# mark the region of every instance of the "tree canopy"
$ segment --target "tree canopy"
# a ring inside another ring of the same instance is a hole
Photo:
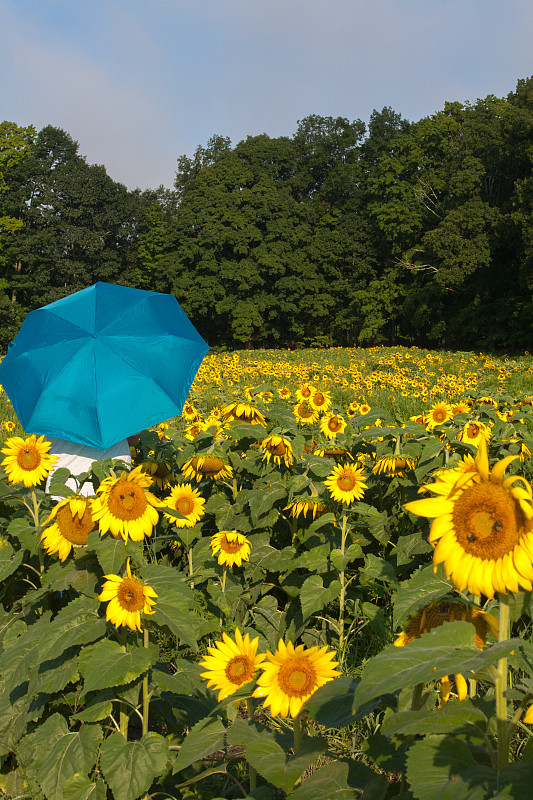
[[[372,113],[369,122],[312,115],[299,122],[293,136],[250,136],[233,146],[229,138],[216,134],[191,157],[179,156],[174,188],[131,192],[108,176],[103,166],[89,165],[68,133],[49,125],[40,131],[11,122],[0,123],[0,347],[5,349],[28,311],[100,280],[173,293],[211,346],[243,347],[346,346],[380,343],[473,348],[514,349],[531,347],[533,268],[533,78],[527,78],[503,99],[490,95],[473,103],[448,102],[438,113],[412,123],[389,107]]]

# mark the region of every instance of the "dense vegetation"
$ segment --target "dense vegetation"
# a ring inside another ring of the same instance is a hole
[[[0,127],[0,347],[5,348],[28,311],[101,279],[174,294],[211,346],[367,345],[382,342],[463,348],[530,349],[531,297],[533,282],[533,78],[521,80],[507,98],[487,97],[472,104],[446,103],[442,111],[412,123],[388,107],[373,113],[367,126],[362,121],[312,115],[301,121],[294,135],[272,138],[263,133],[232,145],[229,139],[216,135],[191,158],[180,156],[174,189],[131,192],[111,179],[102,166],[89,165],[68,133],[50,126],[38,131],[5,121]]]

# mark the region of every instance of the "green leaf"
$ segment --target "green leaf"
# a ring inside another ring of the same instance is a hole
[[[447,622],[403,647],[388,646],[379,654],[367,662],[359,685],[355,693],[353,710],[355,712],[363,705],[375,698],[389,693],[393,693],[410,686],[439,679],[443,676],[459,672],[465,675],[470,671],[474,671],[493,663],[521,645],[520,640],[514,639],[499,643],[481,651],[474,646],[475,628],[470,622]]]
[[[89,534],[87,544],[87,548],[95,552],[96,556],[104,574],[117,574],[123,567],[127,556],[132,554],[128,552],[127,546],[122,538],[117,539],[111,536],[101,537],[98,531],[94,531]]]
[[[69,496],[75,495],[74,490],[66,485],[66,481],[70,478],[71,474],[69,469],[63,467],[59,467],[53,472],[48,489],[48,493],[52,496],[68,497]]]
[[[450,593],[452,589],[451,583],[445,579],[441,566],[435,574],[431,565],[418,569],[407,581],[402,582],[395,595],[394,602],[394,622],[396,627],[402,625],[416,613],[418,609]]]
[[[115,695],[114,688],[104,690],[95,694],[87,703],[86,708],[79,712],[72,715],[72,719],[82,722],[96,722],[107,718],[112,712],[112,699]]]
[[[289,757],[276,739],[275,734],[266,728],[255,723],[237,718],[228,733],[227,738],[228,744],[241,745],[246,748],[246,759],[260,774],[277,787],[289,793],[302,773],[324,753],[327,747],[327,741],[321,737],[310,737],[303,739],[297,754]]]
[[[173,769],[173,775],[199,760],[221,749],[225,749],[225,740],[226,730],[219,718],[207,717],[198,722],[189,732],[183,741]]]
[[[113,794],[114,800],[135,800],[150,788],[155,778],[162,774],[166,767],[169,756],[169,748],[166,739],[162,736],[154,732],[148,732],[138,741],[127,741],[122,734],[115,732],[105,740],[101,748],[100,763],[103,774]]]
[[[305,707],[310,717],[327,728],[342,728],[354,722],[357,718],[352,712],[350,701],[358,685],[359,681],[349,676],[342,675],[336,678],[318,689],[306,703]]]
[[[63,800],[63,787],[66,781],[78,773],[88,774],[96,762],[98,749],[103,734],[99,726],[83,726],[77,731],[70,731],[64,718],[59,714],[54,714],[26,739],[30,741],[33,751],[32,768],[48,800]]]
[[[44,661],[51,656],[56,656],[67,649],[77,645],[90,643],[104,634],[106,629],[105,620],[99,616],[101,605],[95,598],[79,597],[72,601],[59,612],[51,623],[41,630],[39,641],[40,657]]]
[[[63,788],[63,800],[106,800],[107,794],[107,789],[106,785],[101,779],[97,779],[96,783],[92,782],[89,778],[83,775],[75,775],[66,781]]]
[[[428,541],[422,538],[422,533],[419,531],[412,534],[400,536],[397,542],[396,549],[396,557],[398,566],[409,563],[415,555],[432,552],[433,548]]]
[[[252,524],[255,526],[262,517],[270,512],[276,502],[281,499],[286,499],[287,495],[287,488],[285,483],[277,482],[248,492],[248,502],[251,512]]]
[[[24,517],[15,517],[17,518],[12,518],[8,525],[7,530],[9,534],[15,537],[20,541],[24,548],[33,553],[36,549],[39,540],[37,532],[34,526]]]
[[[66,653],[46,662],[41,662],[38,668],[39,692],[51,694],[61,691],[66,687],[68,683],[74,683],[78,677],[77,657],[66,658]]]
[[[189,662],[182,659],[174,659],[173,666],[177,670],[172,673],[168,671],[168,664],[158,664],[153,667],[151,674],[152,680],[162,691],[169,692],[177,695],[192,694],[203,685],[205,685],[203,679],[199,676],[204,669],[198,664]]]
[[[359,574],[359,581],[364,584],[376,581],[381,581],[393,585],[397,585],[398,581],[394,567],[388,562],[369,552],[365,558],[365,565]]]
[[[326,571],[328,567],[328,558],[330,551],[330,544],[324,544],[312,548],[302,553],[299,557],[294,559],[293,565],[293,569],[302,567],[311,572],[317,572]]]
[[[10,544],[4,544],[0,546],[0,582],[5,581],[10,575],[14,573],[23,560],[24,550],[14,551]]]
[[[338,597],[340,593],[341,585],[338,580],[333,580],[328,587],[324,587],[322,577],[318,575],[310,575],[304,582],[300,591],[300,597],[303,619],[307,619]]]
[[[489,767],[477,765],[467,744],[456,736],[446,735],[444,736],[432,736],[414,743],[408,751],[407,760],[407,777],[413,796],[419,800],[484,800],[491,796],[497,782],[497,772]]]
[[[154,589],[158,596],[154,608],[155,614],[150,617],[150,621],[159,625],[164,626],[190,646],[196,649],[197,645],[197,633],[199,620],[193,612],[197,607],[191,590],[181,573],[175,569],[158,564],[144,566],[141,571],[141,576],[146,583]]]
[[[363,556],[362,548],[357,544],[350,544],[343,555],[341,549],[333,549],[330,554],[331,564],[340,572],[345,570],[347,565],[354,560]]]
[[[291,800],[316,800],[322,798],[329,800],[357,800],[361,797],[360,792],[349,786],[349,766],[346,762],[335,761],[316,771],[300,786],[291,794]]]
[[[459,733],[465,733],[483,738],[487,725],[487,717],[482,711],[474,706],[469,699],[461,702],[450,701],[440,708],[427,711],[411,711],[397,712],[386,717],[381,725],[380,732],[389,737],[399,733],[405,735]]]
[[[533,779],[533,763],[522,761],[517,761],[505,767],[499,774],[498,779],[498,785],[502,789],[490,800],[502,800],[512,798],[512,800],[522,800],[530,796]]]
[[[136,648],[130,652],[124,652],[118,643],[105,639],[94,645],[84,648],[80,654],[78,664],[80,673],[84,679],[84,695],[89,692],[119,685],[125,685],[141,675],[151,666],[152,654],[149,649],[141,648]]]

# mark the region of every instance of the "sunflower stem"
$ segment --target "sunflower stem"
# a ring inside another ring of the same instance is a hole
[[[188,552],[189,577],[190,579],[189,584],[191,589],[194,589],[194,581],[192,577],[193,575],[193,556],[192,547],[189,547]]]
[[[148,683],[149,673],[148,669],[143,677],[142,684],[143,712],[142,713],[142,733],[143,737],[148,732],[149,714],[149,706],[150,696],[148,690]],[[149,643],[149,632],[147,623],[145,619],[144,623],[143,636],[143,647],[148,649]]]
[[[221,580],[221,591],[224,596],[225,594],[226,577],[227,571],[227,566],[225,563],[223,567],[223,572]],[[222,626],[223,618],[223,610],[221,609],[219,620],[219,626],[221,627]],[[223,597],[224,601],[225,601],[225,596]]]
[[[254,791],[257,785],[257,772],[253,766],[248,762],[248,772],[249,776],[250,792]],[[248,697],[246,700],[247,716],[248,720],[252,721],[254,717],[254,706],[252,697]]]
[[[120,731],[127,741],[128,736],[129,715],[127,712],[127,705],[121,701],[119,704],[119,725]],[[117,631],[120,645],[123,652],[127,652],[127,629],[122,625],[121,628]]]
[[[294,719],[293,723],[294,745],[294,751],[296,755],[300,749],[302,734],[302,723],[301,716],[299,713]]]
[[[345,604],[345,596],[346,588],[344,562],[344,558],[346,546],[347,530],[347,511],[345,508],[343,511],[341,535],[341,554],[343,561],[343,569],[340,571],[339,576],[341,586],[339,602],[339,616],[338,620],[339,632],[339,653],[342,657],[344,642]]]
[[[497,738],[497,762],[499,770],[503,769],[509,764],[509,734],[507,716],[507,702],[505,696],[508,679],[508,659],[505,657],[498,660],[497,673],[495,683]],[[508,595],[499,592],[499,606],[500,610],[499,627],[499,643],[509,639],[510,626],[509,599]]]

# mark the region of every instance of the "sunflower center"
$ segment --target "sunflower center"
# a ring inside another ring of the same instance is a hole
[[[432,415],[435,422],[441,422],[445,421],[446,417],[446,412],[442,409],[434,409]]]
[[[332,432],[338,432],[341,428],[342,426],[339,417],[335,416],[334,416],[329,419],[328,424],[328,429]]]
[[[287,451],[287,448],[283,441],[277,444],[273,444],[271,443],[267,445],[267,448],[272,455],[279,455],[277,456],[285,455]]]
[[[57,524],[62,537],[74,545],[85,545],[89,534],[95,527],[90,510],[87,506],[81,517],[77,514],[73,515],[69,505],[66,505],[57,512]]]
[[[233,542],[228,540],[227,536],[224,536],[220,543],[221,549],[225,552],[229,554],[233,554],[237,553],[241,550],[242,546],[237,538]]]
[[[308,404],[303,403],[299,405],[298,412],[298,413],[301,418],[308,418],[313,416],[313,410],[306,405]]]
[[[316,405],[321,405],[325,402],[325,398],[323,394],[319,392],[315,394],[313,399]]]
[[[355,478],[349,474],[344,474],[338,477],[337,484],[338,488],[342,491],[347,492],[351,491],[355,488],[356,484]]]
[[[134,612],[142,610],[144,606],[144,593],[143,586],[139,581],[134,578],[126,577],[119,586],[117,592],[117,598],[119,603],[123,609],[129,612]]]
[[[474,438],[478,436],[480,432],[480,427],[475,423],[469,423],[467,427],[467,435],[472,438]]]
[[[312,393],[308,386],[304,386],[301,390],[301,396],[308,398],[310,397]]]
[[[148,503],[144,489],[131,482],[125,481],[120,481],[113,486],[108,495],[107,504],[110,512],[115,518],[125,520],[134,520],[142,517],[147,507]]]
[[[41,456],[37,449],[32,447],[26,447],[17,453],[17,462],[20,468],[24,470],[31,471],[35,470],[39,465],[41,461]]]
[[[182,514],[187,516],[193,512],[194,508],[194,503],[192,499],[188,497],[180,497],[176,504],[176,510]]]
[[[316,682],[317,678],[315,669],[309,661],[305,659],[292,659],[281,666],[278,675],[278,682],[281,690],[287,695],[291,697],[303,697],[309,694],[316,686]]]
[[[205,475],[214,475],[221,471],[224,467],[224,462],[220,458],[212,456],[206,456],[201,463],[196,462],[195,466],[198,470],[200,472]]]
[[[525,517],[519,504],[503,486],[487,482],[468,486],[455,501],[453,513],[453,522],[457,540],[466,552],[483,559],[496,560],[510,552],[520,540],[524,529]]]
[[[246,655],[239,655],[231,659],[227,664],[225,668],[225,674],[228,681],[239,686],[249,681],[253,677],[255,670],[251,661]]]

